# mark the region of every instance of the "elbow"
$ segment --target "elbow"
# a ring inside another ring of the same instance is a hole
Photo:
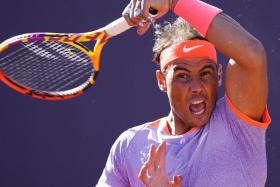
[[[266,51],[264,47],[260,41],[256,39],[252,39],[252,40],[248,42],[247,55],[248,58],[247,61],[250,62],[249,65],[250,68],[265,68],[267,65],[267,60]]]

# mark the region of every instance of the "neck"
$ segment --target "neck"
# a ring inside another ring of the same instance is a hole
[[[171,111],[168,116],[167,119],[169,131],[170,131],[171,135],[180,135],[184,134],[193,128],[189,125],[185,123],[180,119],[174,115],[175,114]]]

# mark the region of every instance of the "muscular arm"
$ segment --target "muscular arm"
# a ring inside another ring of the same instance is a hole
[[[225,55],[231,58],[226,70],[225,81],[225,90],[226,94],[237,109],[253,119],[258,120],[261,118],[266,104],[268,92],[267,67],[265,50],[260,42],[233,19],[227,15],[222,13],[215,17],[207,33],[206,37],[211,43],[215,44],[216,48]]]
[[[265,50],[260,41],[259,41],[241,26],[241,25],[228,15],[221,13],[215,17],[208,30],[206,37],[210,42],[214,44],[219,51],[230,58],[230,60],[226,70],[225,81],[225,91],[230,100],[238,110],[255,120],[259,120],[262,116],[267,101],[268,89],[266,54]],[[172,10],[177,5],[178,0],[173,0]]]
[[[230,100],[239,111],[245,114],[252,119],[259,120],[263,114],[267,99],[268,91],[266,56],[265,50],[260,42],[233,19],[224,13],[221,13],[215,17],[207,32],[206,38],[212,43],[214,44],[219,51],[231,59],[226,70],[225,81],[225,91]],[[165,14],[168,10],[168,6],[172,11],[178,2],[178,0],[139,0],[144,6],[137,7],[141,10],[140,18],[144,17],[148,15],[148,6],[158,10],[158,18]],[[131,0],[130,14],[135,11],[137,6],[133,6],[131,5],[136,4],[137,0]],[[140,28],[138,33],[142,34],[145,33],[149,26],[149,23]],[[126,19],[137,22],[137,17],[131,17]],[[123,14],[128,16],[130,11]]]

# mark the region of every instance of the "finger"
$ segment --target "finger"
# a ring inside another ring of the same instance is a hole
[[[142,181],[144,185],[148,185],[149,184],[148,177],[147,172],[148,174],[148,167],[147,163],[143,165],[139,173],[138,178]]]
[[[130,14],[132,3],[131,1],[126,7],[122,13],[122,15],[125,19],[127,23],[131,26],[135,26],[136,25],[130,18]]]
[[[131,5],[130,14],[130,18],[133,19],[134,19],[134,13],[136,5],[137,0],[131,0]]]
[[[146,19],[145,18],[145,17],[142,10],[142,2],[145,0],[137,0],[136,3],[135,10],[134,8],[134,13],[132,18],[134,22],[138,24],[139,26],[143,26],[145,25],[141,22]]]
[[[139,26],[143,26],[144,25],[140,22],[145,19],[145,18],[141,13],[141,6],[142,0],[134,0],[132,1],[131,2],[131,7],[129,15],[130,21],[135,25],[139,25],[139,22],[141,25]]]
[[[158,148],[156,152],[156,156],[157,164],[160,168],[165,169],[165,162],[166,146],[166,141],[163,141]]]
[[[141,5],[141,13],[144,17],[148,17],[149,15],[149,6],[148,1],[144,0],[142,0]]]
[[[151,23],[145,23],[144,25],[137,28],[137,34],[140,35],[144,35],[149,29],[151,25]]]
[[[141,0],[137,0],[136,3],[133,14],[133,17],[136,18],[142,15],[142,6],[141,8],[142,1]]]
[[[155,159],[156,149],[154,144],[152,144],[150,148],[149,155],[149,157],[147,161],[148,165],[148,170],[149,168],[148,173],[150,174],[156,170],[157,166],[155,163]]]
[[[160,169],[161,167],[164,172],[165,170],[165,165],[166,161],[165,163],[166,159],[166,143],[165,140],[162,144],[162,146],[160,154],[160,161],[159,163]]]

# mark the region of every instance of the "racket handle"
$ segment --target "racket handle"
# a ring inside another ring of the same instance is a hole
[[[132,27],[133,26],[128,25],[128,24],[125,19],[126,18],[122,17],[116,20],[104,27],[105,30],[107,34],[111,36],[115,36],[122,33],[123,32],[124,32]]]
[[[122,17],[116,20],[104,27],[105,30],[107,34],[111,36],[115,36],[122,33],[123,32],[124,32],[132,27],[134,27],[129,25],[128,24],[125,19],[126,18]],[[150,7],[149,11],[150,15],[150,17],[154,17],[158,14],[158,10],[154,9],[155,8]]]

